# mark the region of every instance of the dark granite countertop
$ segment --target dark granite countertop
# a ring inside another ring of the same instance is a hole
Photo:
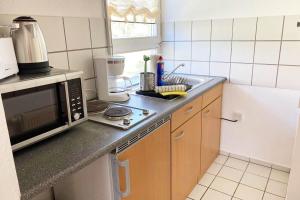
[[[76,126],[69,130],[30,147],[19,151],[14,154],[15,163],[20,187],[22,200],[26,200],[30,199],[41,192],[53,186],[64,177],[88,165],[105,154],[115,149],[117,145],[123,142],[158,120],[170,114],[217,84],[225,81],[225,78],[215,77],[213,80],[191,91],[187,97],[180,98],[170,101],[154,98],[135,95],[131,95],[131,99],[125,104],[134,107],[151,109],[157,112],[155,115],[132,128],[126,131],[107,126],[94,122],[88,121]]]

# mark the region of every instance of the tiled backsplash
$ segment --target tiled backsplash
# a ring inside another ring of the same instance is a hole
[[[185,63],[187,67],[180,69],[180,72],[204,75],[226,76],[231,83],[267,87],[272,87],[292,89],[300,89],[300,29],[297,24],[300,20],[300,16],[275,16],[273,17],[243,18],[233,19],[219,19],[211,20],[191,21],[169,22],[163,23],[163,33],[162,37],[161,50],[167,62],[165,62],[167,70],[171,70],[178,64]]]
[[[96,91],[93,57],[107,55],[107,46],[105,28],[105,22],[103,18],[89,18],[67,17],[41,16],[33,16],[38,22],[43,33],[46,43],[50,65],[57,68],[76,70],[82,70],[84,73],[86,90],[88,89],[87,93],[88,99],[95,98],[96,93],[90,90]],[[9,24],[17,16],[11,15],[0,15],[0,24]],[[0,35],[7,34],[8,31],[0,30]]]

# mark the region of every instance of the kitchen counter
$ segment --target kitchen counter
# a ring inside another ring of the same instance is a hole
[[[169,101],[155,98],[136,95],[131,95],[131,98],[125,105],[134,107],[150,109],[156,111],[156,115],[153,116],[130,129],[125,131],[90,121],[85,122],[65,132],[32,146],[14,153],[14,157],[21,193],[22,200],[30,199],[44,190],[53,186],[63,178],[71,174],[88,165],[103,155],[112,151],[120,144],[162,118],[169,115],[176,110],[216,85],[226,80],[225,78],[215,77],[213,80],[189,92],[188,96]]]

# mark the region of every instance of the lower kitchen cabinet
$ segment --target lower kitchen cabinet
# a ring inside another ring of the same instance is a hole
[[[220,146],[220,139],[221,117],[222,97],[219,97],[214,101],[202,110],[202,133],[201,154],[201,174],[203,175],[207,170],[213,162],[218,155],[219,154]]]
[[[75,173],[65,178],[61,181],[57,183],[54,187],[55,200],[113,200],[114,198],[113,182],[112,175],[111,158],[109,154],[106,154],[89,165]]]
[[[120,191],[123,192],[130,188],[130,190],[128,194],[122,197],[122,200],[170,200],[170,176],[171,172],[170,153],[170,123],[169,121],[163,125],[152,133],[144,138],[140,141],[119,154],[117,156],[117,160],[121,163],[127,163],[125,167],[120,167],[119,170]]]
[[[198,179],[200,175],[200,156],[201,134],[201,111],[177,129],[171,134],[171,145],[172,175],[171,180],[172,190],[172,200],[184,200],[192,190],[197,183]]]

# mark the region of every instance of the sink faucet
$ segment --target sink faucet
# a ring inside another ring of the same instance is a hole
[[[174,68],[176,69],[173,69],[170,73],[163,77],[164,80],[168,79],[171,75],[177,71],[180,67],[184,67],[185,65],[186,64],[183,63],[179,64],[179,65]]]

